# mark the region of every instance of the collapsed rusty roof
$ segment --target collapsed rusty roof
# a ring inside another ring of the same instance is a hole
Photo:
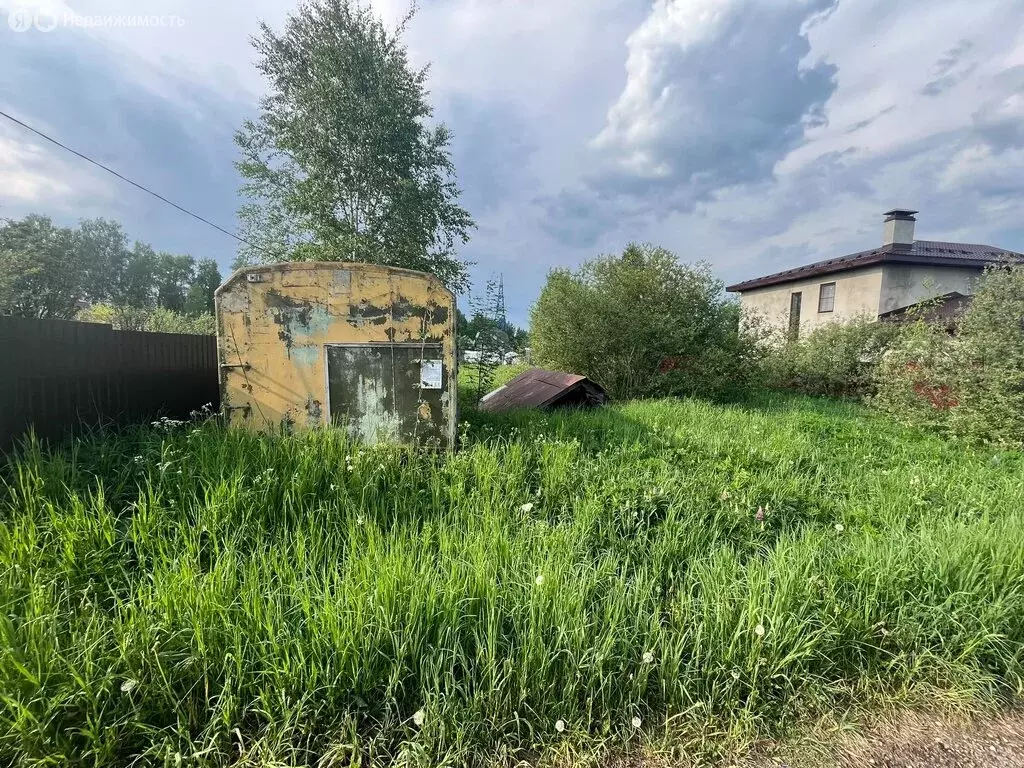
[[[822,261],[728,286],[726,290],[732,292],[742,292],[801,279],[884,263],[919,264],[929,266],[975,267],[980,270],[988,265],[1006,262],[1019,262],[1024,260],[1024,255],[987,245],[918,240],[911,244],[891,244],[870,250]]]
[[[481,410],[493,413],[525,408],[587,407],[602,405],[607,401],[607,395],[599,385],[584,376],[539,368],[531,368],[483,397],[480,404]]]

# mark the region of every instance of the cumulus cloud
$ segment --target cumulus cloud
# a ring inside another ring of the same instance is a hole
[[[658,0],[646,21],[628,37],[627,80],[624,90],[609,111],[606,124],[591,144],[621,176],[691,188],[693,200],[718,187],[766,178],[777,160],[802,139],[806,127],[824,121],[822,106],[834,90],[835,67],[825,62],[803,63],[810,49],[805,29],[809,21],[831,9],[833,0],[782,4],[771,0]]]
[[[881,239],[880,212],[895,206],[920,208],[919,237],[987,242],[1024,251],[1019,202],[1024,192],[1024,6],[1017,0],[842,0],[430,0],[407,29],[413,63],[432,63],[429,84],[437,118],[449,123],[464,199],[480,225],[464,255],[477,261],[478,280],[503,271],[512,317],[522,323],[548,269],[621,248],[629,240],[651,240],[675,250],[685,259],[709,259],[727,282],[873,246]],[[0,23],[0,62],[8,86],[0,92],[0,103],[101,159],[220,221],[231,221],[237,204],[231,133],[263,89],[248,41],[261,17],[278,28],[294,0],[147,0],[145,13],[179,15],[185,26],[172,30],[93,29],[14,34]],[[132,234],[155,244],[230,260],[234,244],[127,188],[118,187],[12,130],[0,130],[0,206],[68,216],[105,215],[123,219]],[[65,0],[78,13],[139,13],[137,0]],[[391,24],[408,8],[407,0],[372,0]],[[27,1],[0,0],[0,9]]]

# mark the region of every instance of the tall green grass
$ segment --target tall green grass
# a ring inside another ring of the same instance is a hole
[[[740,408],[677,400],[637,403],[590,412],[472,419],[463,450],[453,456],[350,445],[337,431],[276,439],[222,431],[216,424],[155,427],[86,438],[53,452],[30,443],[7,467],[0,499],[0,760],[5,764],[179,765],[394,764],[427,766],[502,763],[559,749],[724,742],[775,735],[821,712],[878,697],[900,697],[922,687],[974,704],[1011,699],[1020,693],[1024,634],[1024,460],[1020,454],[970,452],[888,424],[853,406],[780,398]]]

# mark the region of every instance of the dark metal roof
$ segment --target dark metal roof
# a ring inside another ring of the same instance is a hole
[[[907,209],[903,209],[896,208],[882,214],[886,217],[886,221],[893,219],[898,219],[916,221],[914,217],[919,211]]]
[[[910,318],[920,317],[929,322],[940,320],[951,321],[966,310],[970,305],[973,297],[954,291],[927,300],[879,314],[879,319],[897,321]]]
[[[538,368],[531,368],[483,397],[480,404],[481,410],[494,413],[521,408],[543,408],[564,405],[599,405],[608,400],[604,390],[594,382],[583,376]]]
[[[911,245],[893,244],[811,264],[728,286],[726,290],[732,292],[740,292],[815,276],[822,275],[883,263],[905,263],[931,266],[972,267],[982,269],[988,264],[1010,261],[1024,262],[1024,255],[987,245],[918,240]]]

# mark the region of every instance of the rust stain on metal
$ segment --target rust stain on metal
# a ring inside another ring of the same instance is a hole
[[[231,425],[259,431],[300,430],[344,420],[354,436],[371,442],[379,436],[411,442],[431,441],[452,448],[456,429],[455,297],[432,275],[376,265],[299,262],[243,268],[234,274],[217,291],[218,347],[220,362],[222,401],[237,409],[226,412]],[[420,364],[433,358],[443,361],[443,388],[430,391],[419,390]],[[333,354],[339,348],[350,348],[353,354]]]
[[[482,398],[480,405],[481,410],[494,413],[526,408],[594,407],[604,404],[608,398],[602,387],[584,376],[533,367],[511,380],[505,385],[489,393]]]
[[[306,402],[307,423],[312,426],[316,426],[322,423],[323,414],[321,401],[309,395]]]

